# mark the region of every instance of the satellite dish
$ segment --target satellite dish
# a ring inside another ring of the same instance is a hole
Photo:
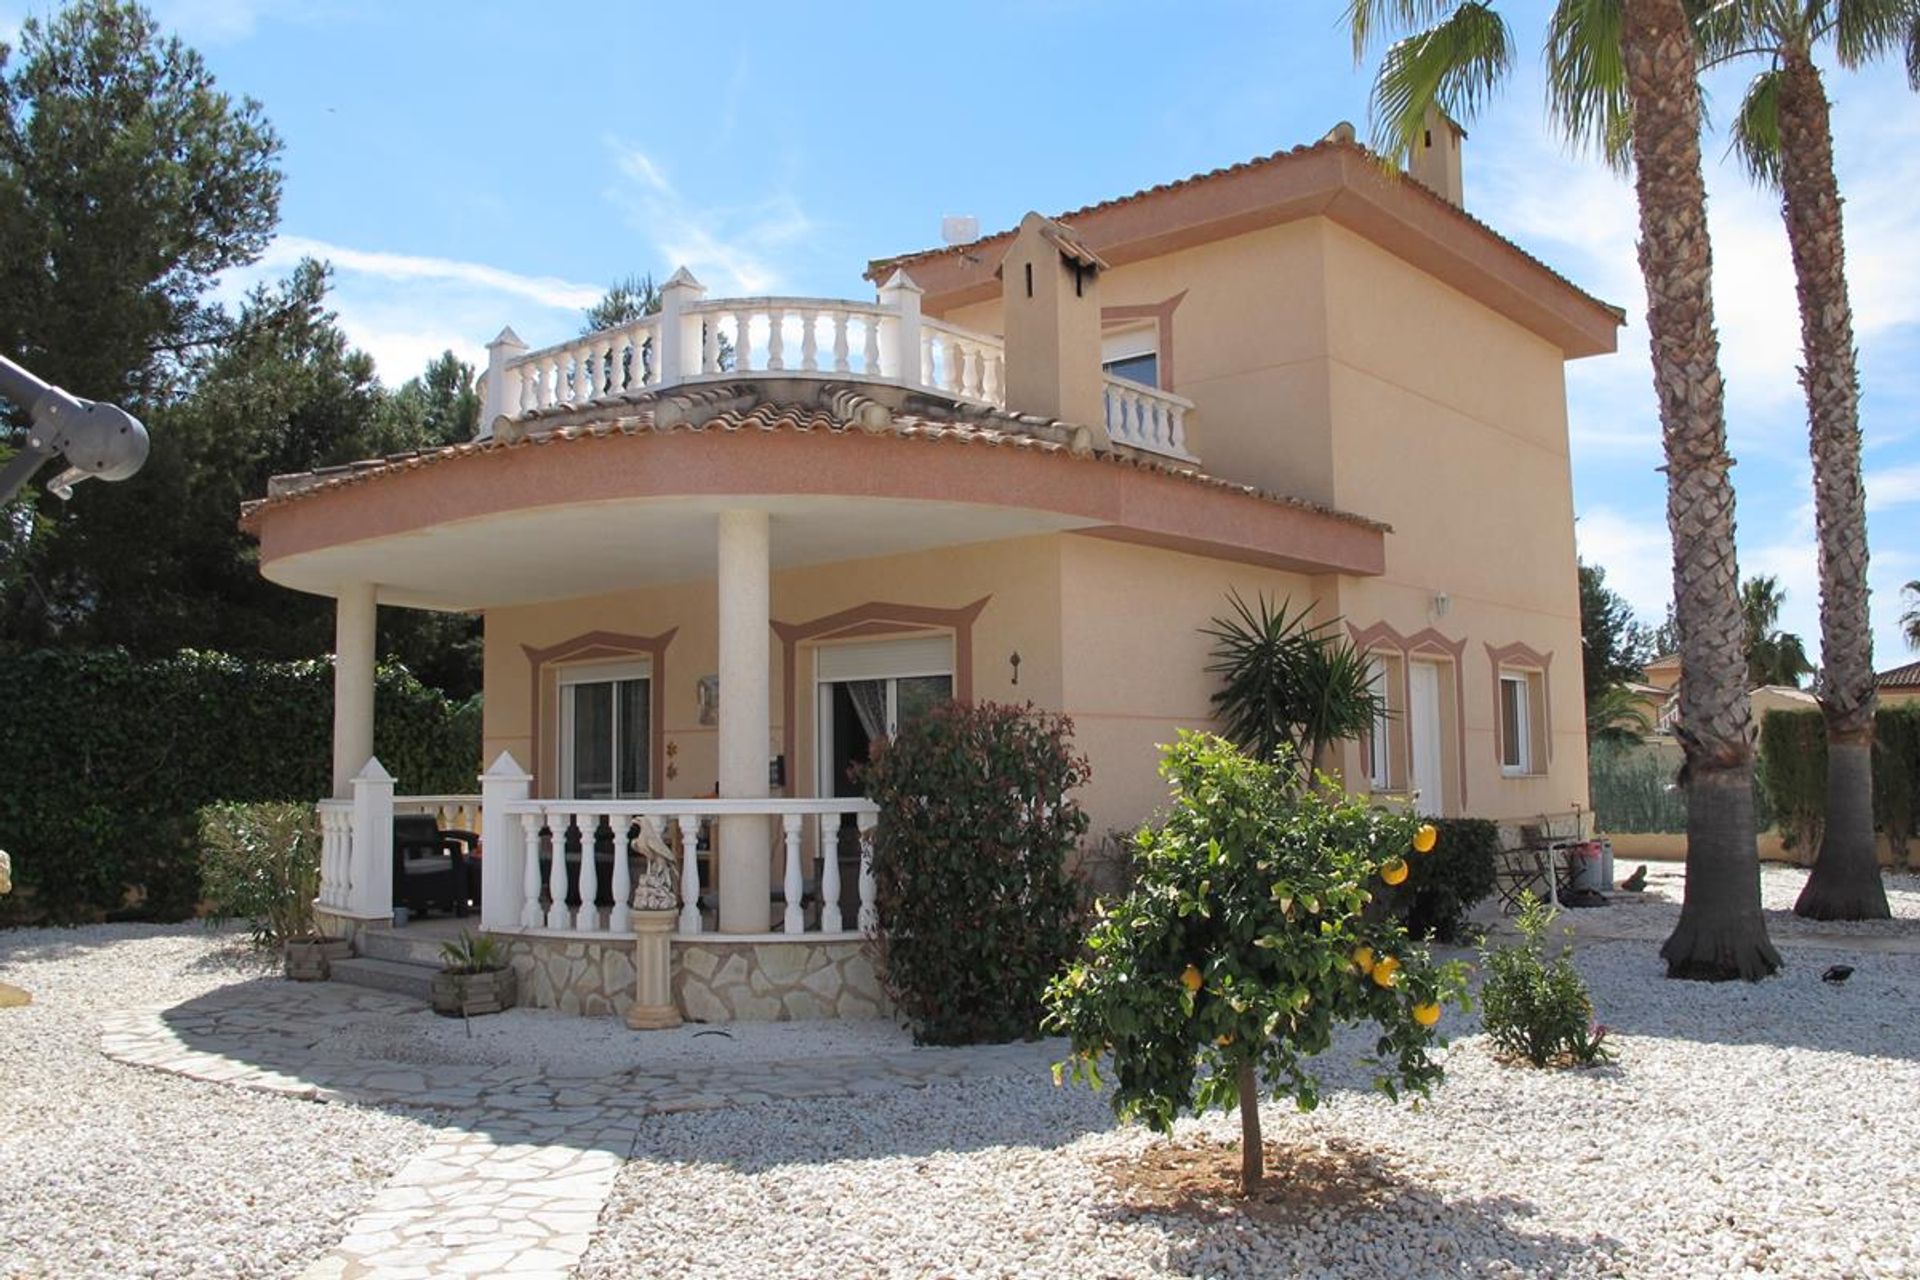
[[[951,215],[941,218],[941,236],[944,243],[950,247],[971,243],[979,238],[979,222],[977,217],[970,215]]]

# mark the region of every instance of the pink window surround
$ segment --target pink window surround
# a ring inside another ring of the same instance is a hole
[[[1503,670],[1539,673],[1541,693],[1542,740],[1545,744],[1545,765],[1551,765],[1553,745],[1553,730],[1548,682],[1553,652],[1542,653],[1520,642],[1498,647],[1488,643],[1485,647],[1492,666],[1492,690],[1496,721],[1500,717],[1501,699],[1500,681]],[[1504,764],[1500,731],[1496,730],[1492,740],[1496,764]],[[1515,776],[1537,776],[1546,772],[1544,767],[1530,774]]]
[[[1174,337],[1173,314],[1188,292],[1184,290],[1157,303],[1108,306],[1101,307],[1101,319],[1103,327],[1142,319],[1153,320],[1156,331],[1156,354],[1159,389],[1170,392],[1177,390],[1174,378]]]
[[[650,659],[649,790],[654,797],[664,796],[666,651],[678,628],[672,628],[655,636],[645,636],[605,631],[590,631],[547,647],[521,645],[529,663],[531,692],[531,740],[533,795],[549,796],[541,786],[548,769],[542,741],[548,703],[543,685],[549,667],[572,663],[603,661],[644,656]]]
[[[1437,658],[1450,663],[1454,678],[1456,744],[1458,767],[1459,803],[1463,811],[1468,801],[1467,756],[1465,720],[1465,680],[1464,667],[1465,639],[1453,640],[1433,628],[1426,628],[1411,634],[1404,634],[1383,621],[1364,628],[1349,622],[1349,632],[1353,643],[1361,652],[1390,652],[1401,656],[1399,702],[1403,708],[1411,705],[1407,661],[1418,658]]]
[[[954,636],[954,698],[960,702],[972,700],[972,626],[991,598],[987,595],[957,609],[872,601],[801,623],[773,621],[772,625],[782,644],[783,706],[782,748],[790,768],[789,777],[798,778],[797,739],[798,648],[805,642],[947,630]]]

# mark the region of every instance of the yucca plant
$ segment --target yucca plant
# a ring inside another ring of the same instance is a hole
[[[1287,601],[1275,606],[1262,593],[1251,606],[1236,592],[1229,592],[1232,615],[1214,618],[1201,631],[1214,639],[1213,660],[1205,669],[1223,680],[1212,701],[1227,738],[1257,758],[1269,762],[1286,754],[1308,777],[1327,749],[1336,743],[1362,737],[1387,711],[1386,701],[1376,692],[1367,658],[1336,632],[1337,620],[1318,624],[1309,621],[1310,605],[1291,613]]]

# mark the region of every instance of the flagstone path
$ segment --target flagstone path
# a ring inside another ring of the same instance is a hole
[[[406,1109],[445,1126],[446,1133],[402,1167],[352,1223],[338,1246],[304,1272],[304,1280],[403,1280],[446,1275],[565,1276],[585,1251],[619,1169],[635,1152],[643,1119],[650,1115],[920,1088],[939,1081],[1043,1073],[1061,1053],[1058,1044],[1042,1043],[772,1061],[667,1065],[596,1075],[491,1063],[408,1063],[341,1056],[327,1046],[358,1020],[418,1013],[424,1006],[405,997],[336,984],[262,982],[231,986],[180,1007],[123,1012],[102,1020],[101,1050],[118,1061],[203,1080],[315,1100]]]

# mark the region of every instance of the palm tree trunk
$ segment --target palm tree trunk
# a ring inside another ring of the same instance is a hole
[[[1753,734],[1747,693],[1734,537],[1734,499],[1725,437],[1724,398],[1711,293],[1711,254],[1699,144],[1700,104],[1692,36],[1682,0],[1623,0],[1622,49],[1634,119],[1632,142],[1640,222],[1639,258],[1648,296],[1648,323],[1668,473],[1668,517],[1673,546],[1676,621],[1681,640],[1680,724],[1688,807],[1687,881],[1680,921],[1662,949],[1671,978],[1761,978],[1780,965],[1760,910],[1759,869],[1752,810]]]
[[[1828,735],[1827,820],[1812,872],[1794,910],[1817,919],[1887,919],[1891,914],[1878,866],[1873,825],[1871,760],[1876,700],[1866,574],[1868,549],[1862,478],[1856,357],[1844,259],[1841,203],[1833,166],[1829,108],[1819,70],[1805,53],[1790,50],[1783,58],[1779,116],[1783,210],[1795,269],[1803,347],[1801,378],[1808,402],[1820,579],[1823,677],[1819,696]]]
[[[1264,1175],[1264,1150],[1258,1109],[1259,1095],[1257,1074],[1253,1059],[1247,1056],[1238,1063],[1236,1078],[1242,1133],[1242,1195],[1250,1195],[1260,1189]]]

